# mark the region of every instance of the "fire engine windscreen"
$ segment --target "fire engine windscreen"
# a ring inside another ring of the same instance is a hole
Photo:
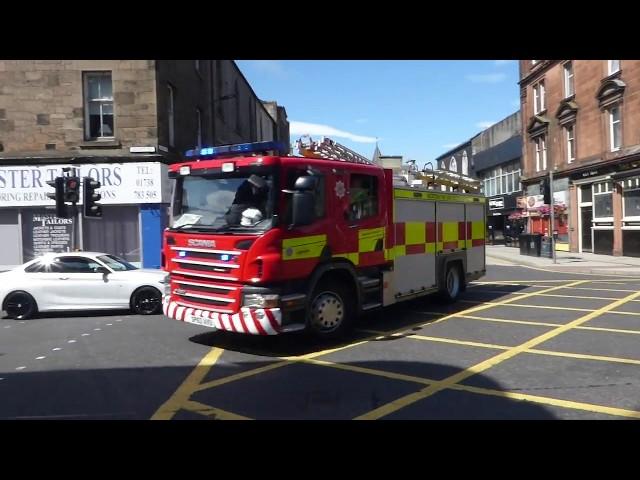
[[[271,193],[273,189],[273,179],[271,174],[263,175],[252,174],[244,176],[222,177],[190,175],[180,178],[176,186],[174,197],[174,204],[172,228],[194,228],[203,227],[209,230],[220,228],[236,228],[243,229],[257,227],[264,229],[270,228],[273,214],[273,202]]]

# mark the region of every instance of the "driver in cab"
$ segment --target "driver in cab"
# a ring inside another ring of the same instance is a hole
[[[225,219],[229,225],[235,225],[250,226],[259,222],[264,218],[268,192],[268,186],[266,180],[258,175],[253,174],[239,186],[236,192],[235,197],[231,206],[225,215]]]

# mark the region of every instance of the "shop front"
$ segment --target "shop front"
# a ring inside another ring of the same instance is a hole
[[[528,223],[527,232],[531,234],[539,234],[546,238],[550,238],[553,232],[555,239],[555,251],[570,251],[570,241],[569,236],[571,228],[570,223],[571,213],[569,197],[569,178],[560,178],[553,181],[553,197],[554,201],[553,210],[553,228],[551,218],[551,205],[545,202],[544,196],[538,184],[529,185],[526,191],[527,193],[523,199],[526,209],[525,215],[528,219]]]
[[[488,198],[487,224],[489,240],[492,244],[503,243],[508,246],[517,246],[518,238],[524,229],[523,223],[521,219],[522,210],[518,208],[517,203],[518,194],[512,193]]]
[[[161,243],[162,233],[168,222],[168,205],[170,201],[170,186],[167,174],[167,166],[159,162],[132,162],[128,163],[111,163],[36,165],[4,165],[0,167],[0,236],[2,243],[0,250],[0,271],[21,264],[47,252],[62,252],[75,250],[100,251],[114,254],[142,267],[161,268]],[[64,219],[56,217],[54,202],[46,196],[54,190],[46,182],[62,175],[64,166],[76,168],[80,177],[89,176],[99,181],[103,216],[98,219],[82,217],[81,204],[74,218]]]

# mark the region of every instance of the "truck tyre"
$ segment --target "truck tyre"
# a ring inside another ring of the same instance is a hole
[[[457,263],[448,264],[441,291],[440,292],[440,298],[449,303],[456,301],[461,292],[464,288],[464,281],[460,267]]]
[[[319,282],[311,296],[311,300],[307,320],[307,329],[310,334],[318,339],[333,339],[341,337],[351,329],[355,319],[355,305],[353,293],[347,288],[334,282],[331,282],[327,279]]]

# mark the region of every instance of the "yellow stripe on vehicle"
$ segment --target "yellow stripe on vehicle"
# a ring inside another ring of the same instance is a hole
[[[327,238],[326,235],[316,235],[314,236],[300,237],[282,240],[282,256],[283,260],[292,260],[312,258],[316,258],[320,257],[321,253],[327,242]]]
[[[425,243],[426,240],[425,235],[426,235],[425,228],[425,222],[405,222],[405,245],[414,245],[418,244]]]
[[[359,253],[355,252],[357,253],[338,253],[333,255],[333,258],[345,258],[352,262],[355,266],[359,264]]]
[[[458,232],[459,234],[458,222],[443,222],[443,237],[442,242],[452,242],[458,240]]]
[[[450,194],[400,189],[394,189],[394,198],[401,199],[424,201],[442,201],[458,203],[486,203],[486,198],[481,196],[477,196],[466,194]]]
[[[364,229],[358,232],[359,242],[358,251],[361,253],[367,252],[371,252],[375,251],[375,247],[380,239],[384,239],[385,229],[383,226],[378,228],[368,229]]]
[[[436,248],[436,244],[433,242],[429,243],[425,243],[426,253],[428,253],[435,254]]]
[[[485,237],[485,225],[484,221],[475,221],[473,222],[472,223],[472,239],[484,239]]]

